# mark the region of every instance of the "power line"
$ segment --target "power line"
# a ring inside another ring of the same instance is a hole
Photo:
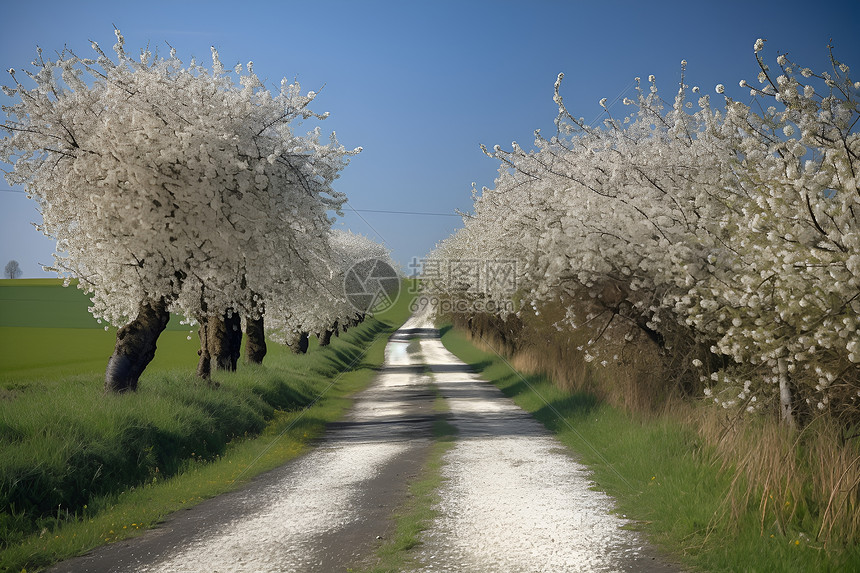
[[[396,214],[412,215],[435,216],[442,216],[461,217],[462,215],[455,213],[422,212],[414,211],[383,210],[371,209],[354,209],[353,207],[352,211],[373,213]]]
[[[374,209],[356,209],[350,207],[350,211],[370,213],[393,214],[411,215],[420,216],[437,216],[458,217],[462,217],[463,215],[456,213],[425,212],[413,211],[388,210]],[[26,194],[26,192],[22,190],[8,189],[0,189],[0,192]]]

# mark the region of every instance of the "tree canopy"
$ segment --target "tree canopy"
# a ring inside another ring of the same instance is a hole
[[[120,326],[136,316],[139,302],[164,299],[170,309],[196,319],[228,309],[248,314],[259,313],[259,299],[280,291],[282,301],[302,283],[315,283],[328,275],[331,258],[327,236],[332,222],[327,211],[338,211],[346,198],[330,186],[355,150],[345,150],[333,134],[324,142],[318,127],[301,136],[293,131],[302,120],[326,118],[309,110],[316,93],[301,94],[299,84],[282,80],[278,90],[270,92],[253,71],[253,62],[226,71],[213,47],[211,70],[195,62],[185,65],[172,49],[166,59],[146,49],[135,59],[125,52],[123,35],[117,29],[113,60],[93,42],[94,58],[81,58],[67,50],[50,60],[39,51],[34,72],[26,72],[36,87],[24,87],[15,70],[9,70],[16,84],[3,90],[18,102],[6,108],[5,137],[0,144],[0,158],[15,165],[7,180],[25,186],[30,197],[37,201],[44,219],[41,230],[58,241],[55,269],[62,276],[80,278],[80,287],[93,293],[93,314]]]
[[[484,152],[501,162],[495,187],[475,194],[475,216],[465,219],[465,227],[441,244],[433,256],[441,262],[474,257],[484,262],[517,259],[520,313],[560,298],[588,302],[569,305],[567,319],[558,328],[574,328],[598,320],[608,325],[615,320],[647,332],[657,341],[679,329],[733,365],[709,372],[709,360],[693,359],[710,396],[725,406],[757,410],[779,403],[788,421],[794,408],[858,412],[858,389],[860,286],[860,152],[858,84],[851,81],[849,67],[831,55],[832,69],[816,73],[779,54],[773,69],[762,59],[762,39],[753,47],[761,72],[756,83],[741,81],[753,98],[751,106],[725,97],[723,84],[715,89],[723,105],[717,106],[698,88],[684,84],[684,75],[670,103],[660,98],[655,77],[637,81],[637,97],[623,100],[634,111],[624,118],[609,115],[602,126],[592,127],[566,109],[561,91],[562,74],[555,85],[557,133],[548,139],[536,131],[535,150],[495,148]],[[494,292],[492,283],[453,273],[439,287],[448,293],[498,299],[511,293]],[[589,360],[598,356],[599,343],[583,350]]]

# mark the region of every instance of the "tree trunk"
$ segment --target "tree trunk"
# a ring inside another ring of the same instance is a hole
[[[114,392],[135,391],[141,374],[155,355],[157,339],[168,323],[170,316],[163,298],[156,302],[145,302],[140,304],[137,317],[131,322],[118,330],[114,352],[110,358],[106,369],[105,380],[105,392]]]
[[[264,318],[261,316],[256,319],[249,317],[246,318],[246,339],[245,348],[246,358],[249,363],[256,364],[262,364],[264,356],[266,355],[267,349],[264,330]]]
[[[209,351],[208,338],[208,329],[209,327],[207,318],[198,319],[199,325],[198,333],[200,340],[201,346],[198,351],[199,359],[196,373],[198,377],[208,381],[211,377],[211,356]]]
[[[318,335],[319,345],[320,347],[326,346],[330,344],[331,337],[333,333],[332,331],[327,329]]]
[[[780,393],[780,421],[792,428],[796,427],[793,414],[791,390],[789,384],[788,367],[784,358],[778,358],[779,387]]]
[[[209,316],[208,340],[209,352],[216,370],[236,371],[241,349],[242,332],[241,327],[241,318],[237,313],[226,312],[221,316]]]
[[[237,313],[226,312],[221,316],[209,316],[200,320],[199,334],[201,342],[201,348],[198,352],[200,358],[196,375],[207,380],[211,375],[212,366],[219,370],[235,371],[240,354],[242,333],[241,328],[241,319]]]
[[[242,333],[241,317],[238,313],[232,312],[229,317],[225,314],[224,321],[227,343],[226,354],[219,353],[218,368],[232,371],[236,371],[241,352],[243,331]]]
[[[309,345],[309,332],[301,332],[299,337],[293,348],[293,351],[298,354],[303,354],[307,353]]]

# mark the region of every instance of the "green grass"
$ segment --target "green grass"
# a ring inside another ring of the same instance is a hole
[[[592,470],[595,485],[617,499],[617,511],[636,521],[635,528],[643,531],[651,541],[687,566],[701,571],[792,572],[823,571],[860,571],[860,550],[855,546],[827,552],[817,543],[798,532],[784,531],[761,524],[755,500],[739,517],[730,515],[727,500],[731,476],[721,471],[715,454],[707,449],[693,431],[665,417],[641,420],[601,403],[593,395],[562,391],[544,376],[518,374],[498,355],[477,350],[460,332],[444,326],[442,340],[447,348],[475,369],[548,427]]]
[[[105,324],[98,322],[87,310],[92,302],[77,286],[77,282],[73,280],[68,287],[63,287],[61,279],[0,279],[0,327],[74,328],[83,329],[104,329]],[[180,324],[181,317],[173,315],[167,326],[168,330],[187,331],[188,327]]]
[[[91,377],[102,376],[115,344],[116,328],[97,322],[88,312],[90,301],[74,284],[64,288],[60,279],[2,279],[0,283],[0,396],[7,390],[15,390],[35,382],[50,385],[71,377]],[[154,373],[175,369],[193,369],[197,361],[196,352],[200,345],[195,329],[180,323],[181,317],[172,315],[167,328],[158,339],[156,356],[145,373],[143,382]]]
[[[103,376],[107,363],[115,344],[116,328],[106,332],[102,329],[5,327],[0,328],[0,389],[14,387],[30,381],[40,381],[45,384],[75,376]],[[164,331],[158,340],[155,359],[150,363],[141,383],[145,384],[150,373],[174,369],[194,370],[197,362],[196,352],[200,344],[196,333]]]
[[[143,376],[139,392],[126,395],[103,395],[101,377],[113,343],[89,335],[111,335],[98,329],[3,327],[4,344],[56,346],[52,362],[29,365],[24,352],[4,354],[0,398],[0,571],[32,570],[130,535],[154,524],[171,512],[235,487],[244,481],[301,453],[329,422],[339,418],[351,402],[350,395],[369,384],[383,359],[387,336],[408,317],[408,300],[405,296],[395,308],[334,339],[329,347],[312,346],[308,355],[296,356],[283,346],[271,344],[264,366],[241,366],[237,373],[216,373],[217,389],[201,383],[193,375],[197,345],[181,332],[164,332],[155,360]]]

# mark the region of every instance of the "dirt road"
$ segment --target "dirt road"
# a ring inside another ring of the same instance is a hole
[[[230,571],[299,572],[348,571],[371,561],[375,550],[391,529],[391,513],[405,500],[407,482],[421,470],[430,444],[436,386],[450,406],[450,421],[458,430],[457,441],[445,458],[439,517],[433,522],[416,554],[414,570],[480,572],[513,571],[673,571],[653,558],[634,533],[621,528],[626,522],[612,514],[611,499],[591,489],[588,474],[546,430],[499,392],[473,374],[442,346],[431,323],[425,317],[414,317],[393,335],[386,349],[385,364],[374,384],[360,395],[346,420],[331,427],[322,443],[310,453],[260,477],[243,490],[215,498],[168,520],[163,526],[135,540],[117,543],[56,566],[53,571],[225,572]]]
[[[630,523],[612,514],[612,502],[606,495],[593,490],[587,469],[573,460],[569,451],[532,417],[507,398],[496,388],[473,374],[443,346],[438,337],[421,341],[421,354],[450,409],[450,422],[459,430],[454,448],[446,455],[443,476],[446,480],[440,493],[439,516],[423,537],[424,545],[419,554],[420,571],[590,572],[595,571],[667,572],[678,570],[659,561],[652,550],[644,546],[636,533],[621,528]]]

